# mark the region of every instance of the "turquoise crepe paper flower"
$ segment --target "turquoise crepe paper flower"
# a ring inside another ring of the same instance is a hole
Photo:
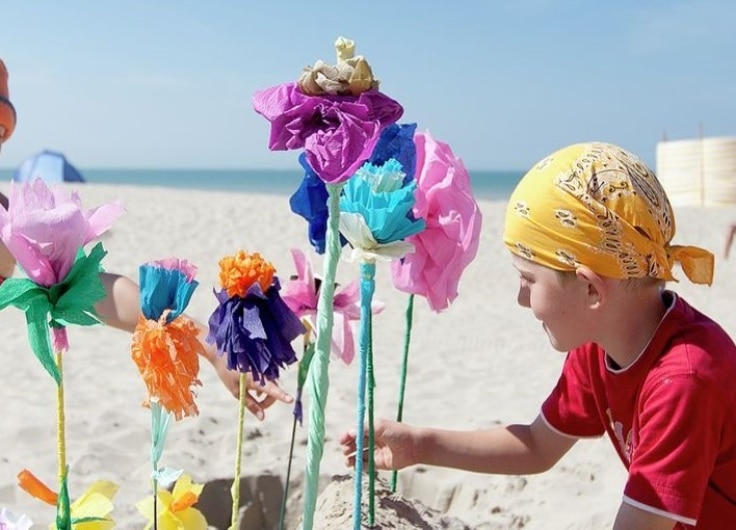
[[[158,321],[167,309],[171,312],[167,313],[166,322],[168,324],[184,312],[190,301],[193,293],[199,284],[193,277],[196,268],[185,260],[180,260],[174,259],[150,262],[139,267],[140,290],[140,302],[142,312],[147,319]]]
[[[89,257],[80,249],[71,269],[62,282],[48,287],[40,286],[29,279],[19,278],[9,278],[0,285],[0,311],[11,304],[25,312],[28,329],[29,340],[34,353],[48,373],[53,377],[58,386],[62,381],[52,354],[48,330],[49,326],[62,327],[69,324],[92,325],[99,323],[100,319],[93,306],[107,295],[100,279],[101,261],[106,254],[100,242],[90,251]]]
[[[425,220],[413,218],[412,209],[415,202],[414,193],[417,185],[413,180],[405,184],[404,179],[405,175],[399,162],[390,158],[384,165],[378,166],[368,163],[364,164],[352,179],[347,182],[340,200],[340,231],[351,244],[364,258],[373,259],[379,257],[398,258],[414,248],[409,244],[401,243],[406,237],[421,232],[425,227]]]

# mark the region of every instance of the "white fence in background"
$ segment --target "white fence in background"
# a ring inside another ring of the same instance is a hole
[[[713,137],[687,140],[665,141],[657,143],[656,154],[656,173],[673,206],[715,206],[736,204],[736,137]]]

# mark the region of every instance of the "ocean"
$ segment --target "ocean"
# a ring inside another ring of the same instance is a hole
[[[298,170],[269,170],[173,169],[80,169],[85,179],[90,183],[169,187],[218,191],[228,191],[290,195],[297,189],[304,175]],[[474,196],[480,200],[504,200],[508,198],[516,184],[523,175],[523,171],[506,171],[470,170]],[[0,180],[8,181],[12,179],[13,169],[2,168],[0,172]]]

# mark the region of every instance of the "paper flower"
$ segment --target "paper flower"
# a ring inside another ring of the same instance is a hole
[[[374,166],[382,166],[391,159],[395,160],[399,163],[404,174],[404,183],[414,179],[416,163],[416,147],[414,141],[414,136],[417,125],[414,122],[410,124],[393,124],[385,128],[382,132],[378,142],[373,151],[368,161]]]
[[[334,324],[331,342],[331,349],[332,355],[343,360],[347,364],[351,363],[355,355],[354,335],[351,322],[360,320],[360,297],[358,281],[354,281],[338,289],[333,298]],[[316,323],[319,283],[314,277],[311,264],[303,252],[297,249],[291,250],[296,272],[296,277],[285,284],[282,297],[287,306],[301,319],[305,319],[316,334],[318,329]],[[385,304],[376,300],[372,305],[372,313],[377,314],[383,310]]]
[[[12,181],[9,194],[9,209],[0,209],[0,237],[26,274],[36,284],[47,287],[57,284],[65,279],[76,259],[79,249],[108,230],[124,209],[117,203],[104,205],[90,210],[83,210],[79,195],[75,191],[68,197],[62,189],[50,190],[40,178],[31,183],[25,182],[18,187]]]
[[[140,267],[141,308],[143,315],[139,319],[133,337],[132,356],[147,386],[149,397],[157,399],[165,410],[174,414],[177,420],[185,416],[197,415],[198,411],[194,398],[193,386],[200,386],[199,374],[199,355],[205,352],[204,345],[198,340],[199,329],[189,318],[181,314],[187,306],[193,292],[198,284],[194,279],[195,267],[184,260],[173,259],[148,263]]]
[[[457,290],[461,274],[477,253],[482,220],[481,213],[472,193],[470,177],[462,161],[454,155],[448,144],[433,139],[428,133],[419,132],[415,136],[417,151],[417,170],[415,178],[417,186],[416,201],[413,207],[414,217],[426,219],[426,229],[407,238],[407,242],[414,244],[414,250],[406,254],[402,260],[392,263],[392,275],[394,284],[399,290],[424,296],[433,311],[444,310],[457,296]]]
[[[81,250],[72,268],[61,282],[50,287],[41,286],[28,279],[22,278],[9,278],[0,285],[0,310],[12,304],[25,312],[29,338],[33,352],[50,375],[60,384],[62,379],[52,354],[49,339],[49,326],[55,331],[54,345],[57,352],[67,351],[68,347],[63,327],[69,324],[92,325],[99,323],[94,304],[105,297],[106,293],[99,277],[101,260],[106,253],[99,242],[86,257]]]
[[[204,530],[208,528],[206,520],[201,512],[194,507],[203,489],[203,485],[193,483],[190,475],[184,474],[176,481],[172,492],[165,490],[158,490],[156,505],[157,521],[154,521],[154,500],[153,495],[136,504],[136,509],[149,520],[144,530],[149,530],[155,527],[159,530]]]
[[[345,186],[343,195],[340,199],[340,230],[353,247],[353,259],[359,258],[363,260],[373,261],[377,259],[388,260],[400,257],[414,248],[411,244],[404,242],[405,238],[424,229],[425,223],[423,219],[414,219],[411,212],[414,201],[414,192],[416,185],[413,181],[403,185],[405,175],[397,161],[391,159],[379,168],[367,162]]]
[[[218,352],[227,354],[228,369],[249,372],[258,381],[278,379],[280,369],[296,361],[296,356],[290,342],[305,331],[304,326],[279,296],[280,286],[274,267],[257,253],[247,253],[241,250],[234,255],[220,259],[220,281],[222,290],[215,293],[219,304],[209,319],[209,333],[206,341],[216,344]]]
[[[199,283],[194,279],[197,267],[185,260],[171,258],[165,260],[155,261],[139,268],[141,308],[145,317],[150,320],[159,320],[168,309],[167,323],[181,315],[190,301],[192,295]]]
[[[349,179],[372,152],[384,127],[397,121],[403,113],[403,109],[396,101],[374,89],[356,96],[327,95],[311,96],[302,93],[296,83],[287,83],[256,92],[253,98],[254,109],[271,123],[269,150],[305,149],[308,163],[322,180],[329,184],[339,183]]]
[[[293,212],[303,217],[308,223],[309,240],[318,254],[324,254],[325,250],[328,215],[328,192],[324,181],[319,178],[309,165],[306,159],[306,154],[302,153],[299,157],[299,163],[305,171],[305,175],[299,187],[290,198],[290,206]],[[342,247],[348,242],[341,236],[340,241]]]
[[[0,530],[30,530],[33,524],[32,520],[24,514],[18,517],[17,517],[11,512],[5,508],[0,508]]]
[[[330,65],[318,60],[313,67],[306,67],[299,78],[299,86],[304,93],[312,95],[331,94],[346,94],[357,95],[371,89],[377,89],[379,84],[378,80],[374,78],[371,68],[364,56],[355,56],[355,42],[340,36],[335,43],[338,61],[336,66]]]
[[[57,522],[50,525],[50,530],[55,530],[60,526],[70,525],[73,530],[108,530],[114,527],[114,521],[109,517],[114,508],[112,500],[118,489],[117,485],[109,481],[101,480],[95,482],[75,501],[69,507],[69,520],[60,522],[57,515]],[[28,470],[22,470],[18,476],[19,486],[32,496],[52,506],[56,506],[58,501],[58,494],[50,489],[39,479]]]

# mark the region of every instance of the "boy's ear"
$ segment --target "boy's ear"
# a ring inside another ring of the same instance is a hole
[[[605,299],[607,292],[607,285],[605,279],[586,266],[579,266],[575,272],[578,280],[584,282],[585,286],[587,290],[586,295],[588,299],[588,305],[592,308],[597,308]]]

